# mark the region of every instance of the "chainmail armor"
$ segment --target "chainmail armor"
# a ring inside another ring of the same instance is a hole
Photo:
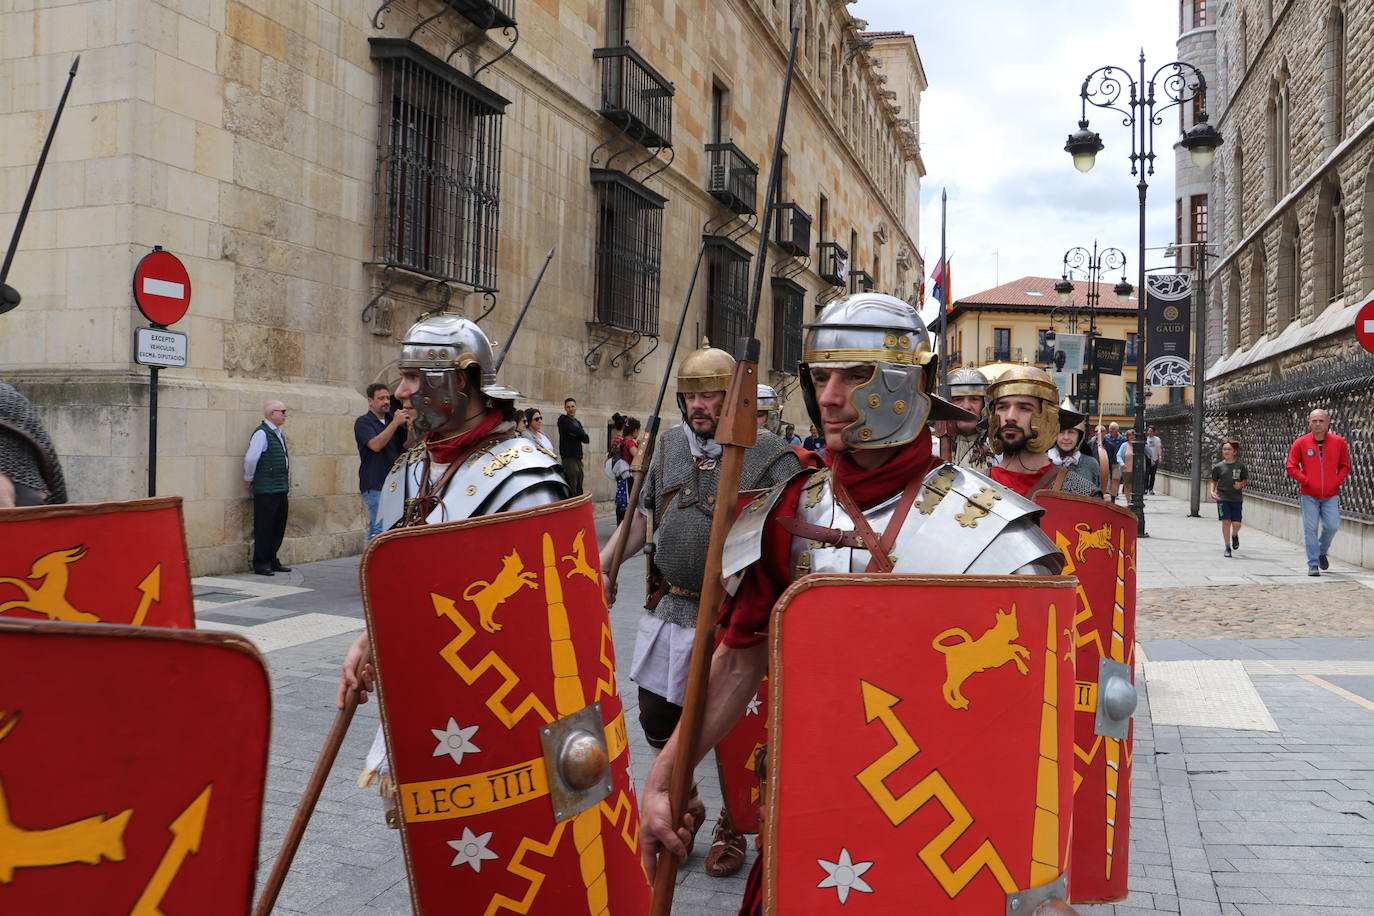
[[[49,504],[65,503],[68,498],[64,479],[58,457],[36,412],[28,400],[10,385],[0,382],[0,474],[7,476],[18,486],[26,487],[46,495],[45,502]]]
[[[681,427],[672,427],[663,434],[645,485],[645,505],[653,505],[655,551],[651,561],[670,586],[698,594],[701,590],[722,458],[700,460],[692,456],[687,438]],[[779,437],[759,435],[756,445],[746,451],[740,479],[740,490],[764,489],[785,481],[799,470],[800,464],[790,446]],[[696,626],[699,600],[668,592],[648,614],[672,624],[688,628]]]

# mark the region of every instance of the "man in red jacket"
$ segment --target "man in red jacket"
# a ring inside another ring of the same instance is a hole
[[[1330,419],[1326,411],[1319,408],[1309,414],[1308,421],[1311,432],[1296,439],[1290,447],[1285,470],[1299,485],[1300,498],[1309,576],[1319,576],[1319,570],[1329,568],[1327,553],[1341,520],[1338,490],[1351,469],[1345,439],[1329,431]]]

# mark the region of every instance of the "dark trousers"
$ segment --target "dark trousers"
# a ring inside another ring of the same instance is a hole
[[[274,564],[279,564],[278,552],[283,540],[287,522],[288,508],[288,493],[255,493],[253,529],[254,539],[252,562],[254,569],[271,569]]]
[[[1146,490],[1150,492],[1154,491],[1158,468],[1158,462],[1147,459],[1147,477]]]
[[[583,459],[562,456],[561,463],[564,475],[568,483],[571,495],[575,496],[581,494],[584,488]]]

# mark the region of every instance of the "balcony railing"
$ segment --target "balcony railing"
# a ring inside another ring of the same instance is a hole
[[[795,257],[805,257],[810,249],[811,217],[794,202],[778,204],[776,209],[777,219],[774,233],[777,243],[782,250]]]
[[[1023,362],[1023,348],[999,347],[991,346],[985,348],[984,362]]]
[[[753,162],[732,142],[706,144],[705,149],[709,157],[709,167],[708,192],[735,214],[751,214],[756,213],[758,165]]]
[[[674,92],[673,85],[628,45],[594,49],[593,58],[601,61],[602,89],[599,113],[648,149],[671,147],[672,113],[672,99]]]
[[[821,279],[834,286],[845,286],[847,281],[847,274],[848,252],[836,242],[820,242],[817,247],[818,251],[818,259],[817,272]]]
[[[853,270],[849,272],[849,287],[851,293],[855,293],[868,292],[872,290],[874,285],[874,279],[867,272],[860,270]]]
[[[504,29],[516,25],[515,12],[516,0],[443,0],[446,5],[482,29]]]
[[[962,360],[960,351],[952,351],[949,355],[948,359],[945,363],[944,368],[947,370],[961,365]]]

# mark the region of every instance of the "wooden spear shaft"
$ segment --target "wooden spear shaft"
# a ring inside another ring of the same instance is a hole
[[[267,916],[271,913],[315,807],[355,713],[358,702],[357,691],[347,691],[344,708],[339,710],[283,842],[261,896],[253,912],[253,916]]]
[[[681,825],[693,782],[704,717],[717,614],[725,594],[721,579],[723,545],[735,518],[742,467],[746,451],[755,445],[757,437],[757,391],[760,344],[754,335],[772,223],[774,219],[782,149],[800,24],[794,7],[791,25],[790,46],[768,179],[747,331],[738,344],[736,366],[714,437],[723,447],[715,505],[683,709],[676,732],[678,742],[669,786],[673,825]],[[679,863],[673,855],[662,855],[657,864],[651,910],[652,916],[669,916]]]

